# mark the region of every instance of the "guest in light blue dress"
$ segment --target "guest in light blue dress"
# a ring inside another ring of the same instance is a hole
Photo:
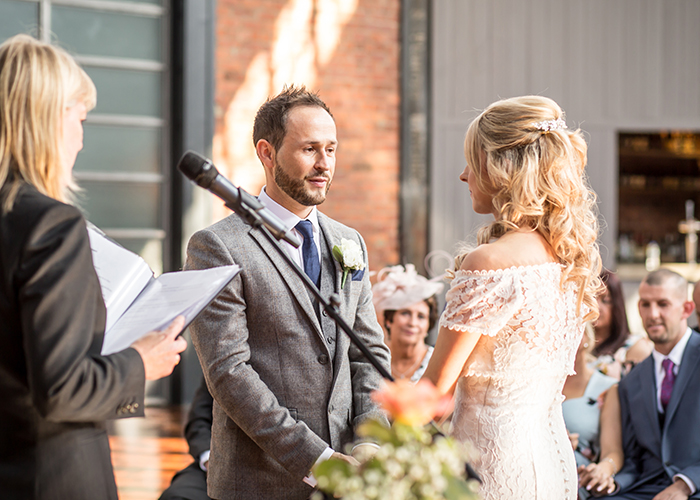
[[[598,457],[600,450],[599,436],[600,430],[600,416],[601,406],[598,400],[600,396],[617,382],[615,378],[605,375],[591,367],[589,362],[593,345],[593,335],[591,329],[587,328],[577,352],[575,364],[575,374],[568,377],[564,386],[563,393],[566,399],[562,405],[565,423],[574,447],[577,467],[589,464]],[[583,499],[588,498],[588,492],[584,489],[580,489],[579,497]]]

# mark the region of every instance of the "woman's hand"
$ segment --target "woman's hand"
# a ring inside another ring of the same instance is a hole
[[[579,442],[579,434],[577,433],[570,433],[569,431],[568,436],[570,441],[573,449],[576,450],[578,446]]]
[[[178,316],[165,330],[149,332],[131,345],[141,356],[144,366],[146,380],[156,380],[171,374],[174,368],[180,361],[180,353],[186,349],[187,343],[185,339],[178,336],[184,326],[185,320],[183,316]]]
[[[592,463],[586,466],[581,465],[578,469],[579,479],[579,486],[584,487],[597,496],[601,494],[611,494],[615,489],[614,475],[615,471],[613,464],[608,461],[603,461],[599,463]]]

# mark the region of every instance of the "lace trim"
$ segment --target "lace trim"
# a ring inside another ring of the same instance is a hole
[[[473,360],[468,369],[470,375],[495,375],[505,366],[509,366],[509,372],[528,366],[544,364],[541,368],[550,368],[554,372],[573,373],[573,361],[583,330],[582,316],[576,313],[576,285],[570,283],[561,288],[560,283],[562,265],[555,263],[545,263],[540,265],[513,267],[509,269],[472,272],[463,271],[456,275],[446,297],[447,305],[440,320],[440,326],[458,332],[470,332],[491,338],[482,346],[483,350],[473,355]]]
[[[552,270],[556,269],[560,272],[564,269],[563,265],[556,262],[547,262],[545,263],[528,265],[512,266],[506,268],[491,270],[458,270],[454,272],[455,278],[451,281],[455,281],[460,276],[496,276],[512,272],[520,273],[532,270],[547,269],[551,268]]]
[[[469,275],[456,276],[451,287],[446,296],[447,304],[439,325],[460,332],[474,331],[484,335],[496,335],[514,315],[523,302],[522,287],[518,274],[511,273],[498,278],[491,276],[474,277]]]

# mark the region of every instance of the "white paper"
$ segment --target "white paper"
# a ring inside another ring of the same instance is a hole
[[[121,351],[150,331],[164,329],[178,315],[185,316],[186,324],[192,321],[195,317],[239,271],[240,267],[235,265],[200,270],[166,273],[150,283],[134,303],[110,330],[106,332],[102,350],[102,355]]]
[[[105,305],[107,309],[106,330],[110,329],[128,308],[153,277],[153,272],[145,261],[138,255],[126,249],[109,239],[97,227],[88,227],[88,232],[93,260],[93,264],[99,280]]]
[[[230,281],[240,270],[240,266],[232,265],[208,269],[166,273],[155,279],[151,269],[143,259],[106,237],[100,230],[94,227],[88,227],[94,267],[98,276],[107,312],[106,326],[102,350],[103,355],[121,351],[150,331],[161,330],[168,326],[176,316],[183,315],[188,325],[196,316]]]

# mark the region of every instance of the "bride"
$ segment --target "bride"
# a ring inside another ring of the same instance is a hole
[[[481,214],[492,214],[496,219],[478,232],[479,246],[458,256],[435,350],[425,375],[442,393],[454,393],[456,402],[451,431],[458,439],[471,442],[480,455],[475,465],[483,480],[481,495],[486,500],[534,499],[543,500],[575,500],[577,493],[577,478],[574,455],[566,432],[561,409],[563,383],[573,371],[575,354],[583,333],[584,323],[597,317],[596,293],[601,289],[594,193],[588,188],[584,173],[587,147],[580,130],[568,130],[561,108],[549,98],[528,96],[497,101],[471,122],[464,144],[467,166],[459,179],[469,184],[473,210]]]

